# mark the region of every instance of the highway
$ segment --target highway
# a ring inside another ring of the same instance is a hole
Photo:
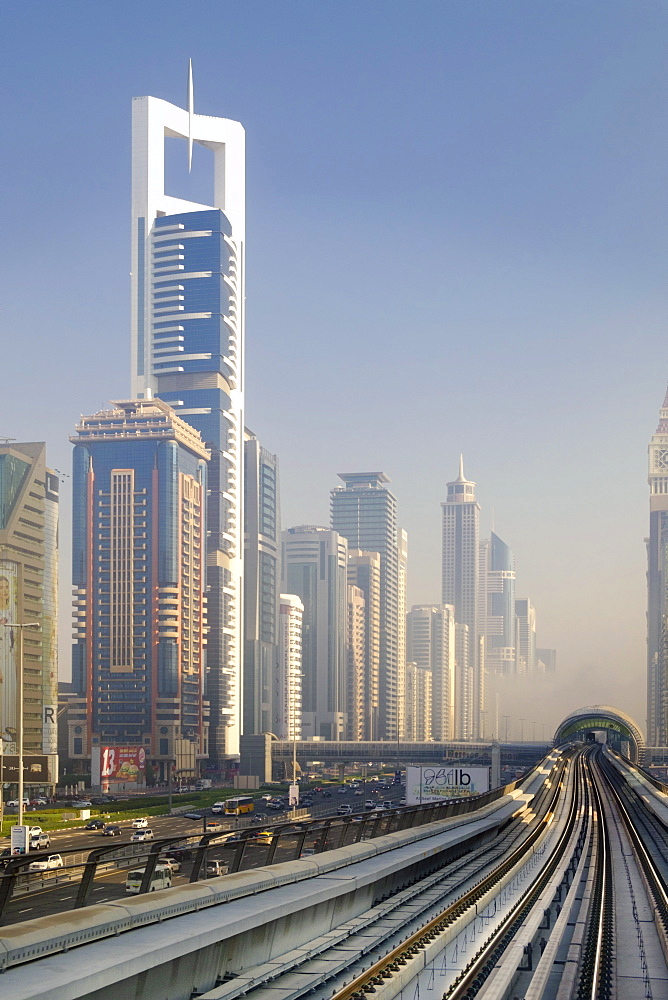
[[[52,833],[49,851],[34,853],[34,858],[51,854],[62,854],[65,868],[19,876],[3,912],[2,923],[9,924],[71,910],[75,905],[85,862],[91,851],[102,847],[112,849],[126,848],[131,844],[132,820],[123,820],[118,823],[124,833],[114,838],[105,837],[101,832],[72,829]],[[290,834],[291,824],[282,815],[277,824],[276,814],[262,802],[258,803],[253,815],[255,831],[279,825],[286,830],[274,850],[273,863],[294,858],[304,849],[311,850],[318,845],[319,829],[323,820],[336,817],[338,807],[346,804],[356,811],[362,810],[366,799],[397,802],[404,793],[403,786],[377,788],[377,783],[368,782],[357,791],[342,785],[341,792],[334,786],[328,799],[320,793],[309,793],[319,814],[311,823],[298,823],[300,830],[306,827],[312,829],[300,846],[302,834],[296,830]],[[175,837],[185,840],[179,846],[187,856],[181,862],[181,869],[172,876],[173,885],[184,885],[191,881],[197,844],[203,829],[203,821],[188,819],[182,816],[149,817],[148,821],[156,839]],[[128,869],[142,867],[153,841],[133,845],[138,859],[124,860],[110,870],[98,869],[85,899],[88,905],[127,897],[125,885]],[[249,870],[267,865],[270,845],[256,843],[251,836],[240,859],[235,857],[238,845],[212,845],[208,847],[201,867],[200,880],[207,877],[206,864],[218,860],[235,870]],[[193,808],[194,812],[212,819],[211,809],[198,810]],[[353,828],[342,820],[341,825],[349,828],[348,843],[353,841]],[[227,825],[230,818],[222,817]]]

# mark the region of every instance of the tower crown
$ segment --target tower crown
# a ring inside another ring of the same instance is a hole
[[[463,456],[460,454],[459,469],[459,473],[457,479],[451,482],[447,483],[447,502],[463,503],[476,501],[475,490],[475,483],[467,480],[464,476],[463,463]]]

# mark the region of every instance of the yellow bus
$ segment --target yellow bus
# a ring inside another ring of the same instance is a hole
[[[253,812],[254,808],[254,801],[252,796],[239,796],[234,798],[230,798],[225,801],[225,814],[230,815],[238,815]]]

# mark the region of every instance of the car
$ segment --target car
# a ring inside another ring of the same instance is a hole
[[[132,834],[130,840],[133,842],[141,842],[154,839],[154,835],[152,829],[143,829],[141,830],[136,830]]]
[[[169,856],[160,858],[160,863],[169,867],[170,871],[173,873],[179,872],[181,868],[181,861],[173,856]]]
[[[405,796],[400,798],[398,804],[404,806],[406,805],[406,798]]]
[[[103,833],[104,836],[113,837],[118,836],[122,834],[122,829],[119,825],[115,824],[108,824],[104,826]]]
[[[204,816],[200,813],[193,812],[183,813],[183,818],[186,819],[196,821],[201,821]]]
[[[299,804],[303,807],[310,807],[313,805],[313,801],[310,797],[306,797],[301,800]]]
[[[274,795],[270,794],[265,794],[261,796],[261,800],[267,801],[268,802],[272,801]]]
[[[37,797],[30,800],[30,805],[37,806],[44,806],[48,804],[46,799],[42,797]]]
[[[376,801],[369,799],[368,798],[365,802],[365,808],[368,809],[375,809],[376,805]]]
[[[323,798],[331,798],[332,796],[331,792],[330,792],[326,790],[322,792]]]
[[[30,837],[37,836],[43,832],[41,826],[36,825],[32,825],[28,827],[28,836]]]
[[[383,807],[386,809],[391,809],[393,808],[393,804],[391,801],[387,800],[383,802]]]
[[[19,800],[17,799],[15,800],[10,800],[5,804],[11,808],[18,808],[19,804]],[[23,805],[27,807],[30,803],[28,798],[23,798]]]
[[[29,837],[29,850],[37,850],[48,849],[50,846],[50,838],[48,834],[41,831],[39,834],[31,834]]]
[[[224,812],[224,802],[220,801],[213,804],[211,808],[211,812],[215,815],[220,814]]]
[[[300,854],[300,858],[310,857],[316,854],[316,848],[312,847],[303,849]]]
[[[226,864],[218,860],[208,861],[206,868],[206,878],[219,877],[227,874],[229,870],[229,866]]]
[[[345,795],[348,793],[348,789],[343,786],[338,789],[337,790],[337,794],[340,795]]]
[[[133,819],[131,824],[133,829],[144,829],[148,828],[148,822],[147,818],[143,817],[138,817]]]
[[[29,871],[43,871],[59,869],[64,867],[64,863],[60,854],[53,854],[44,859],[33,862],[29,866]]]
[[[255,837],[255,842],[259,844],[271,844],[274,834],[273,830],[263,830],[265,831],[258,832]]]
[[[223,825],[220,821],[213,819],[208,819],[205,823],[205,828],[206,832],[218,832],[223,829]]]
[[[359,789],[358,789],[353,792],[354,796],[360,797],[364,795],[364,794],[363,790]]]
[[[344,804],[338,807],[337,812],[338,815],[351,815],[353,810],[351,805]]]
[[[103,821],[99,819],[92,819],[84,826],[84,830],[103,830],[105,825]]]
[[[91,807],[93,803],[89,800],[73,800],[71,804],[74,807],[80,809],[87,808]]]
[[[13,856],[11,848],[7,847],[0,851],[0,869],[4,869],[7,865]]]
[[[221,847],[228,848],[235,848],[245,839],[239,834],[234,834],[228,837],[227,837]]]

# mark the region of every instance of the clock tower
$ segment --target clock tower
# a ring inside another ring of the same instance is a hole
[[[650,532],[647,540],[648,560],[648,572],[647,703],[647,728],[648,746],[668,746],[668,391],[660,411],[658,427],[649,444]]]

